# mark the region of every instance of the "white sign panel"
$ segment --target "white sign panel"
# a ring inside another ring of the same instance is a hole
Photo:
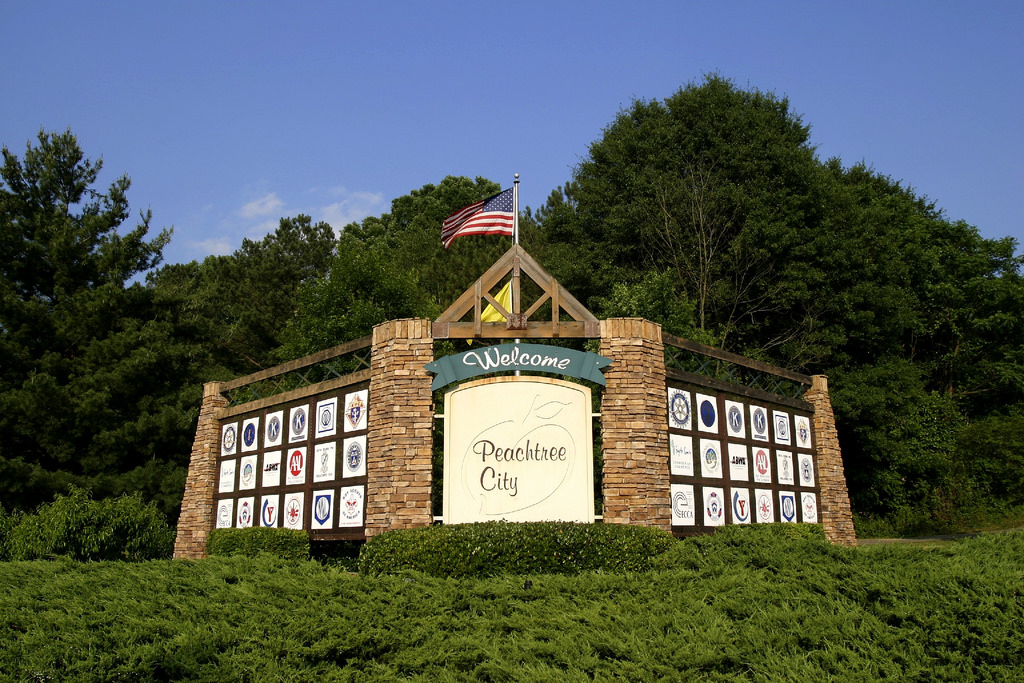
[[[343,443],[343,477],[357,477],[366,475],[366,435],[358,436],[345,439]]]
[[[333,481],[336,477],[336,442],[332,441],[318,444],[314,447],[314,453],[312,465],[313,469],[313,481],[316,483]]]
[[[694,526],[696,522],[696,507],[694,497],[694,486],[689,484],[671,484],[672,518],[672,524],[676,526]]]
[[[444,522],[450,524],[493,520],[594,522],[591,396],[589,387],[543,376],[490,378],[469,382],[448,393],[445,400],[444,499]]]
[[[316,438],[322,438],[335,435],[337,430],[337,409],[338,399],[335,397],[317,403],[316,416]]]
[[[694,472],[693,455],[693,438],[689,436],[685,436],[676,434],[670,434],[669,438],[670,450],[670,471],[672,475],[693,476]]]

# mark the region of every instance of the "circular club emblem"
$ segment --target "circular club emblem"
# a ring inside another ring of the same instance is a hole
[[[783,516],[786,521],[792,521],[795,517],[796,512],[795,503],[793,496],[787,496],[789,495],[783,497],[782,502],[782,509],[781,511]]]
[[[788,420],[786,416],[782,415],[776,417],[776,431],[780,438],[784,440],[789,438],[788,434],[789,434]]]
[[[305,409],[301,408],[298,408],[293,415],[292,420],[292,432],[295,434],[299,434],[303,433],[305,429],[306,419]]]
[[[740,496],[738,491],[733,494],[733,515],[736,521],[744,523],[749,519],[749,507],[747,499]]]
[[[230,506],[227,504],[222,504],[219,509],[218,514],[219,526],[223,527],[230,526]]]
[[[769,470],[769,457],[767,452],[763,449],[758,449],[755,455],[755,467],[758,473],[763,476],[767,474]]]
[[[251,484],[254,478],[254,467],[251,463],[247,463],[243,466],[242,473],[242,483],[246,485]]]
[[[364,407],[364,403],[359,396],[354,396],[346,408],[346,416],[350,425],[350,429],[355,429],[359,424],[363,414]]]
[[[709,469],[713,470],[718,468],[719,461],[719,457],[715,448],[709,446],[704,453],[704,460]]]
[[[769,495],[763,493],[758,496],[757,508],[759,521],[764,522],[772,522],[772,512],[771,501]]]
[[[741,432],[743,425],[743,419],[741,410],[736,406],[731,406],[728,415],[728,422],[732,432]]]
[[[813,495],[809,494],[805,494],[803,497],[803,511],[805,521],[816,519],[816,504]]]
[[[251,512],[250,507],[248,501],[242,503],[241,507],[239,511],[238,519],[241,526],[249,526],[251,519]]]
[[[256,439],[256,428],[254,424],[250,423],[245,426],[243,432],[243,443],[247,448],[253,446]]]
[[[276,521],[276,508],[271,503],[269,499],[264,501],[262,509],[262,521],[264,526],[269,527],[274,525]]]
[[[361,512],[360,506],[361,500],[361,496],[356,491],[350,490],[344,496],[341,503],[341,513],[347,520],[354,520],[358,518]]]
[[[801,478],[806,484],[810,484],[812,481],[812,463],[810,458],[806,456],[801,459]]]
[[[297,500],[293,499],[288,501],[286,512],[286,520],[289,527],[297,527],[301,521],[301,511],[300,506]]]
[[[682,427],[687,423],[690,417],[690,407],[688,398],[686,394],[681,392],[674,394],[671,400],[670,413],[674,423],[678,426]]]
[[[289,459],[289,471],[293,477],[297,477],[302,474],[304,463],[304,458],[303,453],[299,450],[295,450],[291,455]]]
[[[234,448],[236,441],[236,429],[234,425],[229,425],[224,431],[222,444],[225,451],[230,451]]]
[[[713,521],[717,521],[721,519],[724,511],[721,498],[715,490],[706,495],[706,512],[709,519]]]
[[[329,407],[325,407],[320,411],[319,422],[321,429],[327,430],[331,428],[334,419],[333,410]]]
[[[353,441],[348,448],[346,454],[346,458],[349,469],[356,470],[360,468],[363,456],[361,445],[357,441]]]
[[[687,496],[684,491],[677,491],[673,496],[672,502],[674,515],[681,518],[684,517],[686,511],[690,504],[689,498]]]
[[[329,519],[331,510],[331,496],[327,495],[320,495],[322,496],[317,496],[314,507],[314,515],[316,520],[319,524],[323,524]]]
[[[766,416],[764,410],[760,408],[756,408],[752,420],[754,429],[757,434],[764,435],[766,428]]]
[[[279,417],[275,415],[270,420],[268,426],[268,439],[276,442],[280,435],[281,429],[281,421]]]
[[[711,427],[714,423],[716,419],[716,411],[715,407],[710,401],[706,400],[701,402],[700,409],[700,414],[701,420],[706,427]]]

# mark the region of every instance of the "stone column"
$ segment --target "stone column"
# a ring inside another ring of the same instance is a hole
[[[434,360],[431,321],[423,319],[402,319],[380,324],[373,329],[370,385],[365,534],[370,537],[391,529],[425,526],[432,522],[431,495],[433,440],[433,420],[432,377],[423,367]]]
[[[839,545],[857,545],[843,464],[828,387],[827,376],[815,374],[812,378],[812,386],[805,394],[804,399],[814,405],[813,431],[817,452],[817,467],[821,499],[819,503],[823,528],[828,539]]]
[[[221,382],[204,383],[202,402],[186,482],[173,556],[179,559],[199,559],[205,557],[207,537],[213,526],[217,470],[216,466],[220,443],[219,417],[222,409],[228,405],[228,401],[220,392]]]
[[[603,518],[606,523],[630,524],[671,529],[669,453],[666,402],[666,375],[661,325],[637,318],[615,318],[601,321],[601,354],[613,361],[605,372],[606,386],[602,403],[603,462]]]

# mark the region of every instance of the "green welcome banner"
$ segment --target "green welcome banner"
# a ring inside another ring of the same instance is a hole
[[[610,365],[611,360],[597,354],[553,346],[533,344],[501,344],[468,351],[458,354],[444,357],[426,365],[424,369],[436,375],[431,385],[434,391],[449,384],[482,375],[510,371],[541,372],[574,377],[605,386],[602,369]]]

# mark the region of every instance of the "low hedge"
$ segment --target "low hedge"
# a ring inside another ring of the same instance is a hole
[[[58,495],[52,503],[43,504],[32,514],[5,515],[0,550],[6,560],[29,560],[65,557],[80,561],[97,560],[118,560],[139,561],[170,558],[173,550],[174,531],[154,504],[144,502],[138,494],[94,501],[88,491],[74,487],[68,495]]]
[[[262,553],[287,560],[304,560],[310,557],[310,542],[308,534],[304,531],[279,528],[252,527],[243,529],[225,528],[212,530],[207,541],[207,554],[211,556],[239,556],[254,557]]]
[[[509,574],[577,574],[584,571],[603,570],[617,572],[645,571],[651,567],[652,559],[670,549],[677,542],[669,532],[653,528],[607,524],[585,524],[561,522],[526,523],[487,522],[473,524],[437,526],[387,532],[368,541],[360,554],[358,567],[361,574],[378,575],[413,570],[440,577],[488,577]]]

